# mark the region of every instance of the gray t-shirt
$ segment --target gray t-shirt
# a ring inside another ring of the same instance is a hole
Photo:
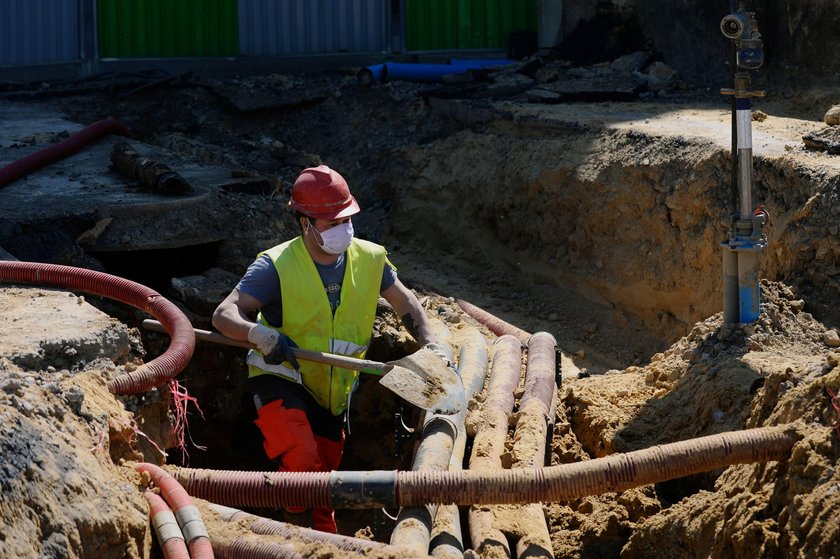
[[[272,260],[268,255],[262,255],[253,262],[235,288],[253,297],[264,304],[261,310],[268,323],[278,327],[282,326],[282,302],[280,280]],[[339,305],[342,282],[346,267],[346,253],[342,253],[334,264],[326,265],[315,264],[322,281],[332,309],[333,315]],[[386,261],[380,287],[380,293],[393,285],[397,279],[396,270]]]

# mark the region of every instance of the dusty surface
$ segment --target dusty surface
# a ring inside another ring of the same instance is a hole
[[[797,422],[805,435],[785,462],[736,466],[684,479],[541,506],[556,557],[840,557],[837,407],[829,393],[840,393],[836,300],[840,277],[838,230],[840,157],[806,149],[801,137],[824,127],[813,98],[769,98],[760,105],[767,117],[754,123],[756,200],[770,210],[769,247],[762,255],[764,302],[758,324],[736,328],[721,326],[720,250],[731,205],[727,104],[696,90],[638,103],[531,104],[521,97],[434,96],[428,87],[396,83],[360,89],[351,70],[316,79],[278,75],[141,93],[129,99],[91,92],[28,101],[87,124],[112,113],[133,127],[139,140],[195,162],[281,179],[276,191],[229,192],[218,197],[232,224],[214,260],[154,287],[180,303],[197,327],[207,328],[209,313],[257,251],[294,233],[281,202],[299,168],[323,160],[346,175],[364,210],[357,221],[359,235],[386,244],[402,279],[419,293],[429,314],[447,326],[456,351],[462,324],[475,324],[450,298],[464,298],[530,332],[550,331],[562,349],[564,368],[552,440],[551,464],[568,463],[736,429]],[[147,557],[156,553],[133,460],[164,460],[139,433],[165,446],[167,390],[118,400],[106,392],[105,380],[141,357],[140,350],[106,352],[99,362],[13,361],[29,329],[3,341],[0,368],[0,443],[3,447],[0,555],[12,557]],[[242,354],[201,343],[182,379],[205,413],[190,415],[192,438],[208,450],[189,449],[191,466],[263,470],[273,467],[260,454],[243,389]],[[355,397],[343,469],[404,469],[410,462],[410,442],[400,454],[393,432],[394,412],[413,415],[373,379],[365,379]],[[39,222],[24,220],[1,228],[3,249],[73,265],[90,262],[82,249],[50,252]],[[370,359],[388,360],[417,349],[388,309],[381,309]],[[387,542],[393,523],[381,511],[338,511],[340,531]],[[497,526],[512,543],[531,533],[532,507],[499,507]],[[1,307],[6,328],[32,320],[32,291],[10,288]],[[64,339],[88,339],[85,323],[71,318],[71,326],[47,322]],[[62,224],[70,241],[97,224],[85,216]],[[164,256],[131,252],[128,261],[166,269]],[[136,250],[135,238],[109,236],[109,252]],[[307,95],[264,97],[255,105],[247,96],[299,89]],[[144,333],[146,352],[157,356],[166,342]],[[136,226],[153,227],[160,215],[137,216]],[[351,556],[349,552],[319,547],[318,556]],[[179,451],[169,451],[168,462],[188,461]],[[121,310],[121,318],[135,328],[137,317]],[[495,547],[475,550],[488,558]],[[231,534],[211,520],[210,529]],[[512,445],[513,421],[504,445]]]

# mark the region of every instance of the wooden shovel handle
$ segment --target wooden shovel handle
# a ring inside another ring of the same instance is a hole
[[[393,367],[385,363],[339,355],[298,348],[291,348],[293,354],[299,359],[332,365],[354,370],[373,369],[386,372]],[[200,329],[194,328],[195,337],[199,340],[248,349],[255,349],[254,345],[249,342],[231,339],[219,333]],[[160,322],[150,319],[145,319],[142,326],[149,331],[167,332],[165,328]]]

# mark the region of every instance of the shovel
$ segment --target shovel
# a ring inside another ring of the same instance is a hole
[[[297,359],[337,366],[362,372],[368,372],[362,369],[373,369],[382,372],[380,383],[403,399],[420,408],[437,414],[450,415],[457,414],[465,408],[465,393],[461,379],[453,369],[445,364],[431,349],[424,347],[414,353],[396,361],[384,363],[340,355],[297,348],[290,348]],[[196,339],[225,345],[250,349],[255,349],[254,345],[248,342],[231,339],[219,333],[205,330],[194,329]],[[166,332],[165,327],[157,320],[145,319],[142,326],[151,331]]]

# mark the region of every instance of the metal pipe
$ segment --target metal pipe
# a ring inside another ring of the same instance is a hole
[[[108,117],[84,128],[78,132],[63,140],[24,157],[10,164],[0,168],[0,189],[36,170],[67,157],[79,151],[86,146],[109,134],[115,134],[129,137],[130,131],[127,126],[115,119]]]
[[[718,434],[580,462],[533,469],[431,472],[372,471],[368,472],[293,472],[216,471],[203,469],[171,468],[172,474],[192,496],[231,506],[258,507],[295,507],[370,508],[416,506],[431,503],[449,503],[461,505],[550,502],[565,501],[608,492],[618,492],[643,485],[665,481],[733,465],[786,460],[795,442],[801,438],[791,424]],[[303,489],[293,493],[289,489],[296,486]],[[327,492],[318,491],[319,487],[327,487]]]
[[[753,248],[752,250],[740,250],[737,252],[738,256],[738,264],[737,268],[738,274],[739,308],[739,314],[741,323],[748,324],[753,323],[758,319],[760,311],[760,292],[758,262],[758,252]]]
[[[175,377],[187,364],[192,356],[195,346],[195,337],[191,323],[178,307],[150,288],[126,279],[97,271],[53,264],[13,261],[0,261],[0,282],[58,287],[90,293],[125,303],[152,315],[162,323],[171,337],[171,343],[162,355],[140,366],[136,370],[107,381],[108,389],[115,394],[134,394],[144,392],[164,384]]]
[[[724,324],[736,324],[740,322],[739,291],[738,262],[739,261],[738,252],[730,247],[728,243],[723,243],[722,247],[723,277],[723,320]]]
[[[741,220],[751,221],[753,216],[752,190],[753,174],[752,161],[751,102],[749,97],[741,98],[736,96],[736,114],[737,130],[738,166],[739,215]]]

